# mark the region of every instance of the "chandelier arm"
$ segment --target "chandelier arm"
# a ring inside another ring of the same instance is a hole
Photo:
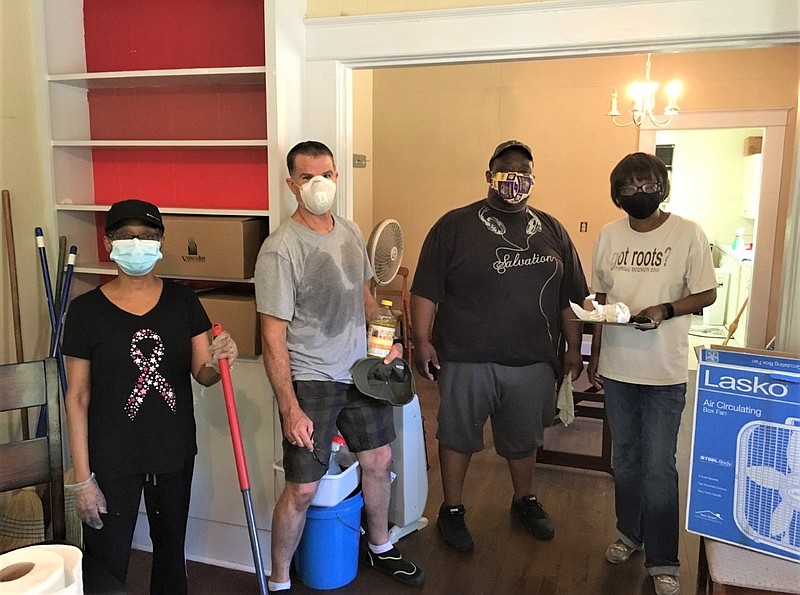
[[[620,127],[627,127],[636,124],[636,122],[632,120],[629,122],[625,124],[621,124],[617,122],[616,117],[617,116],[611,116],[612,121],[615,126]]]
[[[649,118],[654,125],[660,128],[664,128],[670,124],[673,118],[670,116],[665,120],[661,121],[657,120],[650,112]]]

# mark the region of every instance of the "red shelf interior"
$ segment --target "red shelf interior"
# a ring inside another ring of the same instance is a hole
[[[109,204],[128,198],[137,198],[151,202],[161,207],[264,210],[269,208],[268,185],[267,150],[263,147],[248,148],[93,148],[92,153],[96,204]]]
[[[264,85],[250,84],[222,85],[224,84],[169,87],[152,87],[93,89],[88,92],[91,138],[95,140],[196,140],[200,139],[237,140],[266,139],[266,93]]]
[[[263,1],[257,0],[84,0],[84,26],[87,72],[93,72],[248,66],[265,66]]]
[[[84,0],[84,26],[87,72],[258,66],[265,65],[263,0]],[[104,204],[135,197],[166,207],[261,210],[269,209],[267,151],[264,147],[94,148],[92,152],[95,204]],[[262,84],[192,84],[128,88],[92,89],[88,93],[91,140],[266,140],[266,87]]]

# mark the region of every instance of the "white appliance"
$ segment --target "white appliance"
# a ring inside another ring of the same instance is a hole
[[[730,272],[720,268],[715,268],[717,284],[717,292],[716,301],[711,305],[703,308],[703,326],[722,325],[726,324],[726,314],[730,281]]]
[[[391,498],[389,512],[389,521],[392,525],[389,532],[390,541],[394,543],[411,532],[424,528],[429,522],[423,515],[428,493],[427,460],[425,449],[425,442],[419,398],[415,395],[411,401],[403,407],[394,407],[394,418],[397,437],[391,444],[392,454],[392,469],[396,476],[391,487]]]

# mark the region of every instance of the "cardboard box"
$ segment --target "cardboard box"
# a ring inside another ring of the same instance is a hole
[[[686,526],[688,531],[774,556],[800,563],[800,500],[797,495],[800,484],[800,359],[794,355],[775,352],[714,346],[700,351],[698,370]]]
[[[261,354],[261,345],[259,315],[256,311],[255,298],[252,288],[245,290],[238,290],[231,289],[207,291],[197,294],[213,325],[217,323],[221,324],[224,330],[228,331],[236,342],[240,356],[257,356]]]
[[[162,246],[163,259],[156,265],[155,274],[208,279],[247,279],[253,277],[256,258],[261,245],[268,234],[267,220],[263,218],[245,217],[164,215],[163,220],[165,227],[165,234]]]

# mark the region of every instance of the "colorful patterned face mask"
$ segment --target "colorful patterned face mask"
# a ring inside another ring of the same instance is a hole
[[[498,172],[493,174],[490,184],[492,189],[496,191],[504,201],[510,204],[516,204],[528,198],[534,186],[535,180],[534,175],[515,172]]]

